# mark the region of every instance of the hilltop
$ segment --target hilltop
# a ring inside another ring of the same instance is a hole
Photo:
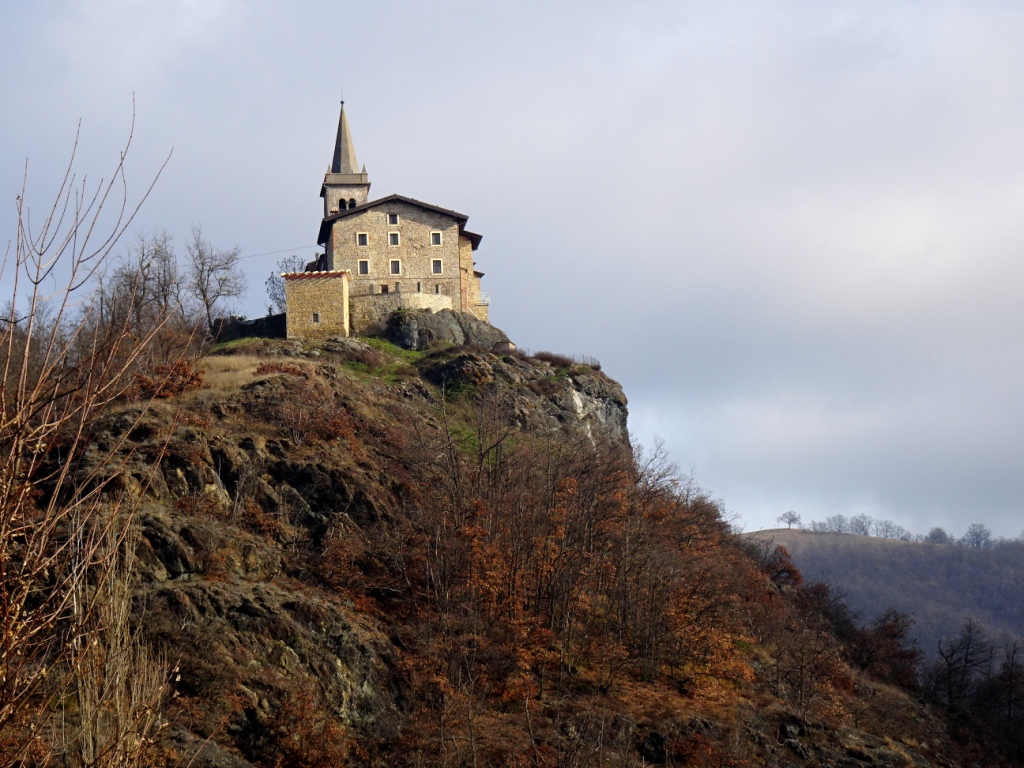
[[[132,618],[145,644],[176,665],[154,764],[207,766],[628,765],[780,766],[875,765],[953,766],[983,754],[885,674],[860,668],[837,635],[830,595],[799,588],[799,574],[774,553],[753,549],[731,533],[715,501],[676,474],[663,456],[634,453],[626,429],[626,401],[619,386],[602,372],[555,354],[497,353],[470,344],[411,351],[377,338],[318,341],[236,340],[198,363],[205,384],[156,401],[124,402],[93,424],[92,446],[73,467],[81,477],[94,477],[102,460],[133,500],[139,532]],[[896,663],[900,648],[879,642],[874,651]]]

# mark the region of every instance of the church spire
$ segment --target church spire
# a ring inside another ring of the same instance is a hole
[[[332,162],[325,176],[320,195],[324,200],[324,217],[367,203],[370,184],[365,167],[359,168],[346,115],[342,101]]]
[[[349,127],[344,108],[344,102],[342,100],[335,147],[331,167],[331,173],[340,174],[356,174],[360,172]]]

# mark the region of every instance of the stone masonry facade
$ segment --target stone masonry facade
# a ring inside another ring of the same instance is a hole
[[[303,272],[285,275],[289,338],[373,333],[397,309],[448,309],[472,314],[482,321],[489,322],[489,298],[480,292],[481,273],[476,271],[473,257],[482,237],[465,229],[467,215],[395,194],[372,202],[368,198],[370,183],[365,169],[358,166],[343,104],[333,158],[320,190],[325,210],[317,242],[326,249]],[[343,301],[344,308],[323,303]]]
[[[314,339],[335,336],[348,336],[350,331],[349,314],[349,275],[345,271],[284,273],[287,310],[287,339]]]
[[[345,212],[334,219],[327,233],[325,268],[348,271],[351,276],[351,294],[353,298],[391,293],[422,294],[448,298],[445,308],[472,313],[484,321],[488,320],[488,307],[480,294],[479,273],[474,272],[472,239],[464,233],[461,216],[415,201],[395,196]],[[353,330],[358,333],[367,328],[362,318],[353,318]]]
[[[425,309],[435,312],[445,309],[452,309],[450,296],[421,293],[391,293],[386,294],[370,294],[350,297],[350,321],[353,332],[374,332],[380,330],[384,320],[393,313],[400,310],[416,310]]]

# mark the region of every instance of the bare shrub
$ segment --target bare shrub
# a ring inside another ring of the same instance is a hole
[[[322,379],[312,377],[307,379],[301,378],[288,382],[287,388],[265,403],[267,419],[280,425],[295,444],[300,445],[313,438],[328,440],[350,436],[353,428],[351,420],[347,413],[338,410],[332,390]]]
[[[153,374],[149,375],[140,373],[135,375],[133,390],[135,396],[146,400],[170,398],[202,387],[204,374],[203,370],[196,368],[194,362],[189,360],[179,360],[173,364],[155,366]]]
[[[27,172],[17,204],[17,235],[5,254],[2,270],[12,285],[12,295],[0,318],[0,519],[0,601],[0,765],[13,765],[45,748],[46,727],[69,694],[90,699],[85,679],[97,663],[90,654],[119,645],[110,624],[129,564],[114,555],[124,499],[111,494],[130,454],[127,443],[131,427],[103,450],[92,442],[92,427],[109,405],[125,395],[166,321],[140,326],[128,315],[114,317],[107,313],[98,281],[106,263],[139,208],[128,203],[124,163],[131,143],[131,135],[110,180],[93,187],[75,178],[74,153],[53,200],[40,217],[31,217],[27,199]],[[104,754],[140,754],[135,748],[119,742],[129,738],[129,730],[119,727],[103,736]],[[114,657],[143,653],[122,647]],[[130,665],[121,667],[117,674],[130,675]],[[90,449],[90,462],[79,460]]]
[[[572,358],[559,354],[545,351],[541,351],[533,354],[534,359],[550,363],[554,368],[573,368],[576,364]]]
[[[272,361],[260,363],[253,375],[256,376],[262,376],[280,373],[298,377],[304,376],[306,373],[302,367],[294,364]]]
[[[169,665],[151,652],[131,625],[135,549],[140,537],[130,515],[105,526],[102,550],[109,563],[109,576],[96,586],[83,582],[78,584],[74,607],[78,630],[71,640],[71,652],[67,660],[73,696],[63,698],[49,725],[51,750],[60,763],[71,768],[114,768],[148,764],[155,736],[162,726],[161,705],[168,688]]]

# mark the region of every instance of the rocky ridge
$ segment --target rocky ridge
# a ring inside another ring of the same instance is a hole
[[[377,758],[408,727],[410,668],[401,608],[388,609],[399,583],[383,575],[403,570],[398,519],[416,509],[411,485],[419,481],[417,436],[442,428],[460,404],[478,403],[518,433],[545,440],[629,446],[626,400],[618,384],[589,366],[553,363],[491,348],[508,340],[481,336],[468,324],[458,345],[419,317],[395,323],[396,348],[376,341],[338,338],[315,344],[265,340],[245,342],[214,362],[243,372],[238,382],[184,395],[181,403],[152,409],[139,420],[140,407],[130,407],[97,425],[96,446],[109,447],[130,429],[132,450],[120,483],[138,501],[140,579],[134,603],[145,637],[180,666],[166,745],[174,761],[229,768],[283,764],[381,765]],[[725,706],[682,700],[643,717],[622,713],[600,728],[609,742],[621,744],[624,765],[679,765],[703,743],[739,743],[764,766],[958,766],[941,720],[896,691],[861,680],[865,728],[840,727],[799,714],[775,699],[739,699]],[[333,722],[341,725],[348,741],[324,762],[288,763],[292,739],[322,739]],[[594,714],[566,707],[562,741],[596,734]],[[888,708],[900,729],[889,731],[872,706]],[[394,545],[370,547],[367,537],[391,537]],[[81,468],[84,477],[92,468],[86,455]]]

